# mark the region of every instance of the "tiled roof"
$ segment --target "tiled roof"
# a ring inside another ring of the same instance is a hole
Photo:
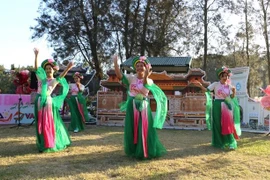
[[[190,57],[147,57],[147,58],[150,62],[152,66],[189,66],[191,63],[192,58]],[[121,64],[121,66],[132,66],[132,61],[134,57],[131,57],[126,60],[126,61]]]

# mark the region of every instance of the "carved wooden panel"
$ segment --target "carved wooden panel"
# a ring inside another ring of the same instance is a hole
[[[181,110],[185,112],[198,112],[202,111],[201,112],[205,111],[205,97],[194,96],[192,97],[187,97],[183,98],[181,106]]]
[[[123,126],[124,124],[125,112],[121,112],[119,108],[119,104],[123,101],[123,94],[120,90],[120,92],[114,91],[109,91],[107,92],[98,92],[98,96],[97,101],[98,101],[97,106],[97,114],[98,124],[101,125],[116,125]]]
[[[205,103],[206,99],[203,93],[188,93],[184,95],[167,95],[168,103],[168,117],[170,122],[169,126],[179,127],[183,128],[184,127],[192,127],[205,128]],[[124,124],[125,112],[121,112],[119,108],[119,104],[123,101],[123,92],[109,91],[107,92],[98,92],[98,106],[97,112],[98,120],[98,124],[103,125],[108,125],[123,126]],[[153,112],[157,111],[156,110],[156,102],[151,94],[149,97],[150,101],[150,105]]]
[[[169,100],[168,107],[168,112],[171,114],[173,114],[181,112],[181,106],[182,100],[182,96],[167,96],[168,100]]]
[[[119,105],[123,100],[123,93],[121,92],[107,91],[109,92],[98,92],[98,109],[101,110],[103,109],[108,110],[119,110]]]

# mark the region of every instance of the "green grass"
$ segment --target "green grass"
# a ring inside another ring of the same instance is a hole
[[[72,145],[67,149],[63,151],[54,153],[39,153],[35,145],[35,136],[34,125],[27,128],[12,129],[8,126],[0,126],[0,180],[6,179],[10,180],[19,179],[77,179],[161,179],[263,179],[269,179],[270,175],[270,137],[263,134],[244,133],[238,142],[239,148],[234,151],[224,151],[210,146],[211,138],[211,131],[171,130],[162,129],[158,131],[161,141],[168,150],[168,154],[161,158],[150,160],[138,160],[131,158],[125,156],[123,149],[123,127],[87,126],[85,131],[80,133],[70,133],[72,141]]]

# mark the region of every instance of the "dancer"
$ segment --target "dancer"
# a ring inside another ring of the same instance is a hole
[[[122,104],[120,109],[126,111],[124,134],[124,148],[126,155],[140,159],[149,159],[161,156],[165,154],[166,150],[160,141],[157,134],[156,128],[162,129],[167,113],[167,100],[166,96],[160,88],[153,83],[152,79],[149,78],[151,71],[151,66],[149,60],[145,56],[137,57],[133,58],[133,67],[136,71],[136,75],[122,74],[119,68],[118,62],[118,57],[115,55],[113,58],[116,76],[128,87],[128,97],[126,102]],[[148,98],[149,89],[154,96],[157,103],[157,108],[155,117],[153,120],[152,113],[150,106],[150,102]]]
[[[237,148],[237,144],[236,139],[238,139],[241,134],[240,123],[240,108],[237,99],[235,98],[236,88],[230,84],[229,78],[231,75],[231,71],[227,67],[223,66],[222,68],[216,70],[217,77],[219,78],[219,81],[213,83],[206,88],[198,81],[194,82],[194,84],[202,89],[206,94],[207,99],[206,106],[206,122],[209,128],[211,123],[212,135],[212,146],[219,148],[233,150]],[[210,92],[214,90],[214,95],[215,99],[213,101]]]
[[[35,63],[36,73],[38,81],[38,86],[37,95],[35,99],[34,111],[36,128],[36,135],[37,139],[36,142],[39,152],[50,152],[59,151],[64,149],[71,144],[70,138],[67,131],[65,126],[60,116],[59,111],[68,92],[68,85],[64,77],[68,71],[72,68],[73,64],[74,63],[70,62],[65,70],[56,78],[54,78],[54,74],[59,68],[58,63],[51,59],[47,59],[42,62],[41,67],[37,68],[37,59],[39,51],[36,49],[34,49],[35,57]],[[63,88],[61,94],[51,98],[51,94],[59,82]]]
[[[83,74],[82,76],[79,72],[75,72],[73,76],[75,83],[71,83],[69,86],[69,90],[71,94],[70,98],[68,99],[67,100],[71,113],[71,122],[68,129],[71,131],[73,131],[76,133],[80,131],[84,130],[84,128],[85,122],[89,121],[89,117],[88,113],[85,99],[82,94],[85,88],[85,86],[80,83],[81,79],[83,79]]]

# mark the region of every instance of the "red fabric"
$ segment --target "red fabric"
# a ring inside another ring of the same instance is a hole
[[[77,106],[80,114],[81,114],[82,119],[84,123],[86,122],[85,119],[83,109],[83,105],[79,103],[78,98],[77,100],[77,96],[76,98]]]
[[[148,117],[147,110],[148,109],[144,108],[141,113],[142,117],[142,139],[143,143],[144,157],[147,158],[148,156],[147,138],[148,136]]]
[[[143,106],[145,107],[141,112],[136,109],[135,102],[133,102],[134,121],[134,144],[137,144],[138,140],[138,131],[139,119],[141,113],[142,123],[142,142],[143,146],[144,156],[146,159],[148,156],[148,148],[147,144],[148,132],[148,121],[147,106],[148,105],[144,104],[148,102],[144,101],[143,104],[144,102]]]
[[[45,107],[39,108],[38,115],[38,132],[39,134],[43,134],[44,140],[45,148],[53,148],[55,145],[55,134],[54,121],[52,113],[52,107],[51,103],[48,103],[47,101],[47,105]]]
[[[33,91],[29,86],[29,84],[23,84],[25,85],[21,85],[17,86],[16,90],[16,94],[29,94]]]
[[[139,115],[139,111],[136,109],[135,102],[133,102],[133,106],[134,118],[134,144],[137,144],[138,140],[138,129]]]
[[[234,137],[237,139],[239,139],[238,135],[236,134],[236,130],[234,126],[234,123],[232,111],[230,111],[227,107],[225,103],[222,103],[221,108],[222,108],[221,113],[221,123],[222,131],[222,135],[234,134]]]

